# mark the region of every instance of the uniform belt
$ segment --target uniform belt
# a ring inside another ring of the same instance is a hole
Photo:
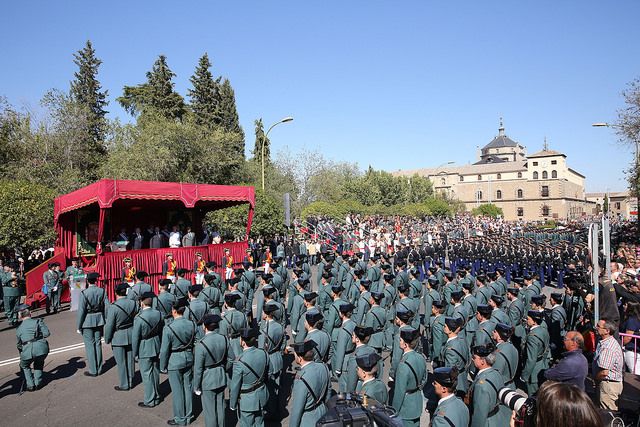
[[[243,389],[239,392],[242,394],[244,394],[252,392],[258,389],[263,386],[263,382],[261,381],[259,381],[247,389]]]
[[[347,355],[353,353],[355,350],[355,348],[350,351],[345,351],[345,355]]]
[[[44,337],[36,337],[32,339],[22,343],[22,345],[26,345],[40,340],[44,339]]]
[[[280,352],[280,350],[278,349],[274,349],[272,350],[267,352],[269,355],[274,354]]]
[[[87,311],[87,314],[95,314],[102,313],[104,309],[102,308],[100,309],[92,309]]]
[[[210,369],[219,367],[223,365],[225,361],[223,360],[221,360],[221,361],[208,366],[205,366],[205,369]]]
[[[499,405],[495,407],[488,413],[488,417],[491,417],[495,415],[499,412]]]
[[[191,346],[181,347],[180,347],[176,349],[172,349],[171,352],[174,353],[178,353],[180,352],[191,351],[193,348],[192,344]]]
[[[620,383],[622,383],[622,380],[615,380],[607,379],[603,379],[602,382]]]
[[[116,330],[123,330],[128,329],[133,327],[133,326],[132,322],[131,324],[127,323],[128,324],[124,324],[117,327]]]

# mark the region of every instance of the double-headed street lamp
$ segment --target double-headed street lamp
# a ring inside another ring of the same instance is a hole
[[[274,127],[282,123],[293,121],[293,117],[288,116],[271,125],[268,129],[266,133],[263,137],[261,151],[261,165],[262,187],[263,192],[265,189],[265,144],[269,134]]]

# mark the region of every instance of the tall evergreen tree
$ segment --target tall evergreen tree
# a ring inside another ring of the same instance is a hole
[[[262,146],[264,140],[264,153],[265,163],[269,164],[270,160],[270,141],[267,139],[265,139],[264,127],[262,118],[255,120],[255,140],[253,152],[253,156],[255,161],[262,162]]]
[[[97,80],[98,69],[102,61],[96,57],[91,41],[87,40],[85,47],[74,54],[74,63],[78,66],[78,70],[74,74],[74,80],[71,81],[70,88],[71,99],[80,106],[86,109],[87,119],[87,131],[88,137],[86,142],[89,146],[89,150],[99,154],[104,154],[105,150],[104,145],[104,141],[107,123],[106,122],[106,117],[107,112],[104,108],[108,105],[107,96],[107,91],[102,91],[100,82]]]
[[[239,122],[239,118],[236,106],[234,91],[228,79],[224,79],[222,83],[219,87],[219,95],[218,114],[220,118],[220,125],[227,131],[239,134],[241,137],[238,142],[229,148],[234,155],[244,158],[245,139],[243,130]]]
[[[191,100],[190,106],[195,116],[196,123],[211,128],[220,124],[220,117],[218,116],[219,88],[220,78],[214,79],[210,69],[212,65],[206,52],[200,59],[194,74],[190,79],[194,89],[188,89],[188,95]]]

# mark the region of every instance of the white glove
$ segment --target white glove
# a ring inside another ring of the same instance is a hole
[[[194,390],[194,394],[198,396],[200,396],[202,394],[201,390]]]

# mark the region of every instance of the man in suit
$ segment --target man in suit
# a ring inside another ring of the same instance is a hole
[[[293,427],[308,426],[314,426],[316,423],[327,411],[326,403],[330,397],[331,381],[331,375],[326,364],[317,362],[314,363],[316,342],[309,340],[301,342],[292,345],[295,355],[295,362],[301,367],[295,378],[292,393],[292,398],[291,411],[289,419],[289,426]]]
[[[97,287],[98,273],[93,272],[88,274],[86,278],[87,288],[81,292],[81,299],[78,306],[77,319],[77,331],[82,335],[85,348],[88,371],[85,371],[84,375],[93,377],[98,376],[101,372],[103,361],[101,341],[109,302],[104,289]]]
[[[224,394],[227,383],[226,369],[231,367],[232,360],[229,350],[229,339],[219,333],[219,325],[221,318],[218,314],[207,314],[204,319],[203,323],[205,330],[205,334],[195,347],[193,387],[195,395],[200,395],[205,419],[205,426],[210,427],[224,427],[225,417]]]
[[[406,329],[400,332],[400,346],[403,351],[403,355],[398,367],[395,378],[392,405],[403,422],[405,426],[414,427],[420,426],[420,417],[424,407],[422,389],[427,379],[427,371],[426,362],[423,356],[415,351],[417,345],[420,338],[420,334],[418,330],[410,329]]]
[[[144,400],[138,403],[138,407],[149,408],[156,406],[160,403],[159,384],[159,359],[161,343],[161,336],[164,324],[162,314],[157,310],[151,307],[156,296],[153,292],[148,291],[140,295],[141,310],[135,318],[133,322],[132,343],[132,351],[134,359],[139,361],[139,365],[144,391]]]
[[[185,247],[189,247],[194,246],[195,242],[195,234],[192,230],[190,226],[186,227],[186,232],[182,238],[182,246]]]
[[[150,248],[155,249],[161,248],[165,246],[164,241],[165,240],[164,235],[160,232],[160,228],[158,227],[154,227],[153,231],[149,238],[149,244]]]
[[[259,330],[255,328],[243,328],[240,332],[240,341],[242,352],[233,364],[229,394],[229,406],[232,411],[238,411],[238,424],[243,427],[264,427],[264,418],[263,413],[267,406],[268,393],[266,384],[269,368],[269,356],[265,350],[256,348]]]
[[[145,243],[145,238],[141,232],[141,228],[137,227],[136,226],[134,234],[131,237],[132,245],[132,249],[135,250],[139,250],[143,248]]]
[[[50,336],[50,332],[43,319],[32,319],[30,311],[27,305],[23,304],[16,307],[21,323],[16,330],[17,343],[17,347],[20,353],[20,367],[24,375],[24,379],[26,383],[27,390],[31,392],[41,388],[44,364],[44,362],[49,352],[49,345],[46,338]],[[30,367],[33,363],[33,369]]]
[[[435,394],[439,397],[438,405],[431,418],[431,426],[434,427],[466,427],[469,423],[469,410],[462,400],[454,394],[457,387],[458,372],[455,367],[441,367],[435,369],[432,375]]]
[[[387,388],[381,380],[377,377],[380,367],[381,356],[374,352],[370,352],[359,355],[354,359],[357,366],[357,375],[359,379],[357,391],[364,397],[373,399],[386,406],[388,399],[388,392]]]
[[[130,286],[124,282],[116,286],[116,301],[110,305],[107,314],[104,331],[105,344],[111,344],[119,375],[119,385],[113,388],[118,391],[128,391],[132,387],[134,372],[134,361],[132,349],[132,339],[133,321],[138,311],[137,305],[134,301],[127,299],[127,292]]]
[[[185,318],[184,314],[188,304],[187,299],[183,298],[176,301],[172,309],[173,321],[164,327],[161,341],[160,362],[160,373],[168,373],[172,394],[173,418],[166,422],[170,425],[188,425],[193,419],[192,402],[193,348],[195,343],[196,325],[191,321]]]

